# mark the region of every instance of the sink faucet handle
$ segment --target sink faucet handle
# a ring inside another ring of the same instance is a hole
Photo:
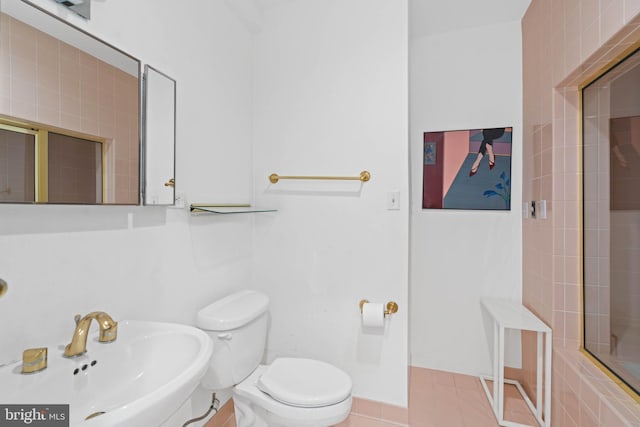
[[[28,349],[23,352],[23,360],[21,373],[24,374],[34,373],[42,370],[47,367],[48,351],[49,350],[45,347],[41,348],[36,348]]]
[[[76,314],[74,317],[74,321],[76,326],[77,326],[82,317],[80,314]]]

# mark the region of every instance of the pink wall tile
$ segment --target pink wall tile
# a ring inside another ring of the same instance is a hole
[[[80,129],[82,132],[95,135],[99,133],[99,124],[97,120],[93,120],[82,117],[81,118],[81,129]]]
[[[37,107],[35,103],[27,102],[17,99],[11,99],[11,115],[19,118],[32,117],[37,117]]]
[[[401,407],[393,405],[383,403],[381,406],[381,419],[385,421],[389,421],[395,423],[404,424],[408,423],[408,408]]]
[[[381,403],[379,402],[366,399],[357,398],[353,398],[352,404],[352,408],[351,412],[355,414],[365,415],[374,418],[380,419],[382,415]]]
[[[68,114],[62,111],[61,115],[60,120],[61,127],[69,129],[81,129],[81,117],[78,115]]]
[[[604,42],[608,41],[622,26],[624,22],[624,2],[620,0],[611,0],[607,1],[603,0],[601,3],[600,10],[601,19],[600,23],[601,29],[601,35],[600,40]]]
[[[81,100],[80,82],[76,75],[74,69],[73,71],[74,66],[70,65],[67,67],[61,67],[62,71],[60,75],[60,89],[62,96],[71,99],[75,100],[79,109],[80,98]]]
[[[600,25],[598,21],[594,21],[583,29],[580,46],[581,46],[581,61],[588,60],[593,55],[598,48],[600,44]],[[595,5],[596,12],[598,8],[598,3],[596,0]]]
[[[38,90],[42,89],[52,91],[58,93],[60,92],[60,75],[57,67],[53,68],[46,67],[42,67],[38,65],[37,70],[36,83],[37,81]]]
[[[37,52],[37,34],[32,28],[24,25],[20,25],[19,21],[13,20],[12,22],[11,33],[12,31],[10,42],[12,58],[20,59],[30,64],[36,64]]]
[[[44,106],[37,105],[37,113],[36,118],[38,122],[45,123],[58,127],[61,125],[61,117],[60,112],[58,108],[51,108]]]
[[[81,104],[79,98],[72,97],[65,94],[60,96],[60,110],[62,114],[70,115],[80,117],[81,115]]]
[[[600,406],[600,421],[601,425],[608,427],[624,427],[630,425],[621,419],[620,415],[615,411],[607,404],[601,401]]]
[[[92,121],[98,123],[99,119],[98,110],[98,104],[92,102],[88,100],[83,100],[81,103],[81,116],[83,120]]]
[[[627,23],[631,21],[635,18],[640,14],[640,0],[624,0],[624,22]]]
[[[598,24],[599,10],[600,0],[580,0],[580,24],[581,28],[585,28],[589,27],[594,24]]]
[[[523,20],[524,108],[524,148],[523,195],[529,191],[544,193],[549,191],[542,178],[550,177],[554,210],[551,215],[552,234],[546,234],[540,222],[528,220],[523,224],[524,255],[523,274],[523,301],[533,305],[534,312],[545,312],[547,306],[552,305],[554,348],[577,349],[581,333],[580,316],[581,252],[580,219],[582,202],[581,189],[579,98],[576,88],[589,72],[593,72],[603,66],[608,57],[615,56],[625,47],[601,46],[605,43],[629,43],[629,32],[636,41],[640,36],[632,33],[633,28],[623,28],[623,22],[638,14],[640,1],[606,0],[555,0],[550,6],[544,0],[534,0]],[[615,425],[620,422],[620,413],[606,405],[606,411],[599,411],[605,396],[583,382],[583,369],[577,369],[574,360],[566,364],[554,356],[553,388],[556,407],[553,411],[554,426]],[[598,327],[596,339],[607,345],[608,333],[599,311],[607,312],[610,303],[606,286],[597,286],[585,291],[598,295],[588,309],[594,313],[593,321]],[[537,126],[544,122],[552,123],[552,166],[549,170],[543,157],[536,159]],[[599,254],[609,249],[604,244],[593,256],[596,261],[589,266],[591,276],[607,284],[609,272]],[[594,240],[608,241],[608,230],[594,228]],[[547,267],[546,259],[551,259],[553,274],[548,276],[536,272],[536,268]],[[523,371],[530,371],[531,359],[523,356]],[[523,355],[534,346],[527,340],[523,340]],[[551,38],[546,32],[547,21],[554,25]],[[552,52],[547,57],[539,52]],[[527,168],[529,163],[540,167]],[[576,399],[576,392],[581,393],[580,399]],[[553,87],[561,81],[562,87]],[[552,293],[543,291],[551,287]],[[598,384],[608,384],[605,379]]]

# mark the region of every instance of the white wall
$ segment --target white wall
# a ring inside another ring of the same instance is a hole
[[[193,323],[198,309],[219,296],[247,286],[250,280],[252,248],[250,219],[243,217],[192,217],[184,210],[143,207],[22,206],[0,204],[0,276],[9,282],[9,291],[0,302],[0,363],[19,359],[24,348],[67,343],[73,333],[73,314],[105,309],[116,319],[138,318]],[[189,199],[204,202],[246,201],[251,199],[251,35],[221,0],[198,0],[190,2],[189,7],[177,7],[178,3],[143,0],[131,1],[92,2],[92,19],[87,22],[65,12],[71,20],[116,46],[161,70],[177,80],[177,190],[185,192]],[[38,0],[38,4],[56,11],[55,2]]]
[[[407,1],[365,0],[307,0],[281,3],[265,10],[262,32],[255,37],[255,67],[254,180],[256,204],[280,209],[278,213],[256,216],[254,286],[271,296],[271,331],[268,344],[270,357],[284,355],[313,357],[333,363],[349,372],[354,382],[354,396],[407,406],[408,236],[408,163],[407,130],[408,116]],[[358,303],[363,298],[376,302],[397,301],[401,310],[388,321],[385,335],[367,335],[361,331]],[[373,174],[369,183],[286,181],[271,186],[266,178],[272,173],[284,175],[357,175],[365,168]],[[386,210],[387,191],[401,191],[401,210]]]
[[[521,188],[522,166],[522,142],[521,33],[519,20],[509,23],[433,35],[412,40],[410,51],[411,169],[412,196],[410,294],[411,304],[411,365],[476,375],[491,372],[488,330],[488,320],[480,309],[480,298],[484,296],[506,297],[521,300],[521,194],[517,191],[512,192],[511,212],[491,211],[421,210],[423,132],[513,126],[512,189]],[[515,335],[508,361],[513,365],[519,366],[519,346]]]

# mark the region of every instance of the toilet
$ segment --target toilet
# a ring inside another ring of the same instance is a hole
[[[225,297],[200,310],[197,316],[197,326],[208,334],[213,342],[213,352],[207,372],[201,382],[204,388],[214,392],[232,388],[237,427],[328,427],[339,423],[348,417],[353,400],[351,396],[352,382],[348,374],[330,364],[317,360],[301,358],[277,358],[269,365],[261,365],[265,350],[268,327],[268,296],[255,291],[244,290]]]

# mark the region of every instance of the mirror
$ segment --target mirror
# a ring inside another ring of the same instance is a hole
[[[0,5],[0,131],[0,203],[122,204],[135,205],[140,204],[140,130],[141,66],[140,61],[25,0],[1,0]]]
[[[144,172],[143,199],[144,205],[173,205],[175,201],[175,139],[176,99],[176,81],[150,66],[145,64],[144,80],[145,84],[145,105]]]

